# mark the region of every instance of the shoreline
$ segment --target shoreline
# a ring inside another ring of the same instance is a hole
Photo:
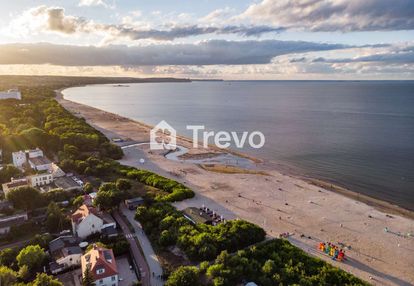
[[[189,153],[183,155],[185,160],[193,156],[200,156],[217,152],[217,154],[230,154],[242,158],[250,160],[256,164],[261,164],[262,169],[266,171],[270,169],[275,169],[280,173],[306,181],[314,185],[325,189],[366,204],[375,208],[381,211],[388,212],[406,217],[414,220],[414,211],[397,205],[393,203],[383,200],[348,189],[346,186],[342,186],[336,183],[313,177],[309,177],[304,174],[301,174],[293,168],[276,161],[265,161],[264,159],[255,157],[242,152],[229,149],[221,149],[213,145],[209,144],[207,149],[201,149],[205,152],[195,154]],[[117,120],[124,121],[131,121],[149,130],[153,128],[154,126],[137,120],[125,117],[121,115],[96,108],[65,99],[62,91],[69,88],[65,87],[56,91],[56,99],[67,101],[99,111],[112,117]],[[189,144],[193,143],[192,139],[177,133],[177,139]],[[77,87],[81,87],[86,85],[75,86]],[[145,142],[136,142],[140,144]]]
[[[180,210],[189,207],[208,206],[227,219],[241,218],[263,227],[270,237],[278,237],[280,233],[288,232],[293,234],[288,241],[306,252],[359,277],[374,285],[414,285],[414,276],[412,272],[414,244],[413,230],[414,221],[406,216],[394,213],[399,207],[388,206],[386,211],[377,206],[373,208],[374,201],[370,199],[370,204],[345,195],[349,191],[343,188],[342,193],[319,186],[305,177],[292,175],[266,162],[260,163],[258,170],[265,170],[270,176],[251,173],[225,173],[208,171],[195,164],[170,160],[164,157],[163,153],[149,150],[148,144],[137,144],[141,146],[124,149],[125,157],[118,161],[122,164],[151,171],[178,181],[193,189],[196,194],[194,198],[173,204]],[[57,92],[56,100],[65,108],[76,116],[82,117],[91,125],[110,139],[117,138],[130,139],[130,143],[148,142],[150,126],[118,115],[64,99],[62,93]],[[327,242],[342,243],[348,247],[347,254],[348,260],[344,263],[334,261],[316,250],[316,244],[322,241]],[[203,154],[211,152],[210,148],[200,153],[191,149],[191,140],[180,135],[177,139],[177,145],[189,147],[189,154]],[[145,165],[139,162],[141,158],[145,159]],[[391,230],[384,233],[384,229]]]

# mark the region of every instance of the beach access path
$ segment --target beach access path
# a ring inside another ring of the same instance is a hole
[[[113,215],[118,224],[121,228],[124,234],[130,245],[131,254],[136,264],[140,268],[139,271],[141,275],[141,281],[144,286],[151,286],[150,281],[149,268],[147,262],[144,257],[139,248],[135,239],[135,234],[131,232],[131,231],[127,224],[122,217],[118,211],[115,211]]]
[[[122,204],[120,208],[120,212],[127,218],[129,222],[135,230],[135,236],[138,240],[149,268],[148,275],[150,279],[150,286],[160,286],[164,285],[164,281],[160,278],[163,276],[163,271],[161,265],[155,252],[148,238],[142,228],[141,224],[135,220],[135,212],[128,209]]]

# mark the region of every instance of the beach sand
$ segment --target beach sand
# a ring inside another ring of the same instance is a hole
[[[366,198],[359,200],[353,199],[360,197],[352,193],[331,191],[323,188],[324,184],[320,184],[277,171],[264,163],[256,163],[256,168],[264,170],[269,175],[257,174],[232,174],[207,171],[195,164],[169,160],[158,152],[151,152],[148,145],[144,144],[138,146],[124,149],[125,157],[119,161],[123,164],[153,171],[186,184],[196,192],[195,198],[174,204],[180,209],[190,206],[200,207],[204,205],[216,211],[227,219],[241,218],[257,224],[264,228],[269,236],[278,237],[280,233],[288,232],[295,234],[289,238],[292,243],[309,253],[327,261],[375,285],[414,285],[414,236],[405,237],[400,234],[414,233],[414,221],[411,212],[404,211],[395,206]],[[113,114],[66,100],[58,93],[57,99],[64,107],[78,116],[84,117],[88,123],[101,131],[109,138],[122,138],[127,140],[122,144],[133,142],[148,142],[150,126]],[[348,260],[343,263],[335,261],[315,249],[320,241],[342,243],[351,248],[346,250]],[[190,140],[180,136],[177,141],[179,145],[189,148],[189,154],[212,153],[218,150],[192,150]],[[138,163],[141,158],[146,159],[144,164]]]

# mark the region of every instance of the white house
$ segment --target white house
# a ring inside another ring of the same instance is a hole
[[[19,91],[15,89],[11,89],[7,91],[4,91],[0,92],[0,100],[7,99],[14,99],[21,100],[22,98],[20,91]]]
[[[72,215],[71,218],[73,233],[81,238],[85,238],[92,234],[96,233],[101,232],[102,227],[104,224],[103,219],[99,215],[97,209],[91,206],[88,206],[84,204],[77,209]]]
[[[81,238],[85,238],[92,234],[97,233],[101,233],[105,229],[107,232],[109,228],[116,230],[116,223],[114,219],[109,214],[100,212],[92,206],[87,204],[83,204],[71,215],[72,229],[74,234]]]
[[[17,151],[19,152],[12,152],[12,155],[13,165],[18,168],[22,168],[25,163],[27,162],[26,153],[22,151]]]
[[[79,245],[79,240],[72,236],[61,236],[49,242],[49,250],[53,261],[50,265],[50,268],[53,274],[56,274],[69,268],[79,266],[81,265],[81,261],[82,251]]]
[[[33,187],[37,187],[51,184],[53,182],[53,178],[52,174],[48,173],[42,173],[33,175],[27,177],[29,184]]]
[[[112,250],[100,247],[94,245],[92,249],[84,255],[83,255],[81,259],[82,273],[85,273],[86,268],[89,268],[92,274],[96,286],[118,286],[118,273],[116,261]]]

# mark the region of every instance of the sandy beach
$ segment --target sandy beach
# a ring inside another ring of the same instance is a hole
[[[150,170],[179,181],[191,187],[196,193],[195,198],[175,204],[180,209],[190,206],[200,207],[204,205],[216,211],[227,219],[241,218],[256,223],[265,229],[269,236],[278,237],[280,233],[288,232],[293,234],[288,240],[306,251],[358,276],[374,285],[414,285],[414,221],[411,213],[389,204],[365,198],[357,200],[358,196],[345,190],[338,192],[326,189],[324,184],[293,176],[275,169],[275,165],[254,161],[254,169],[264,172],[236,173],[212,172],[194,163],[169,160],[159,152],[151,152],[148,145],[144,144],[124,149],[125,156],[120,163]],[[58,91],[57,100],[67,109],[76,115],[85,118],[87,122],[102,132],[110,139],[121,138],[125,140],[124,145],[134,142],[143,143],[148,142],[150,126],[113,114],[63,99]],[[315,248],[320,241],[340,243],[347,247],[346,253],[348,260],[343,263],[333,261]],[[186,158],[201,158],[210,156],[219,151],[212,149],[192,149],[190,140],[180,136],[176,143],[189,149]],[[141,158],[146,159],[144,164],[138,163]]]

